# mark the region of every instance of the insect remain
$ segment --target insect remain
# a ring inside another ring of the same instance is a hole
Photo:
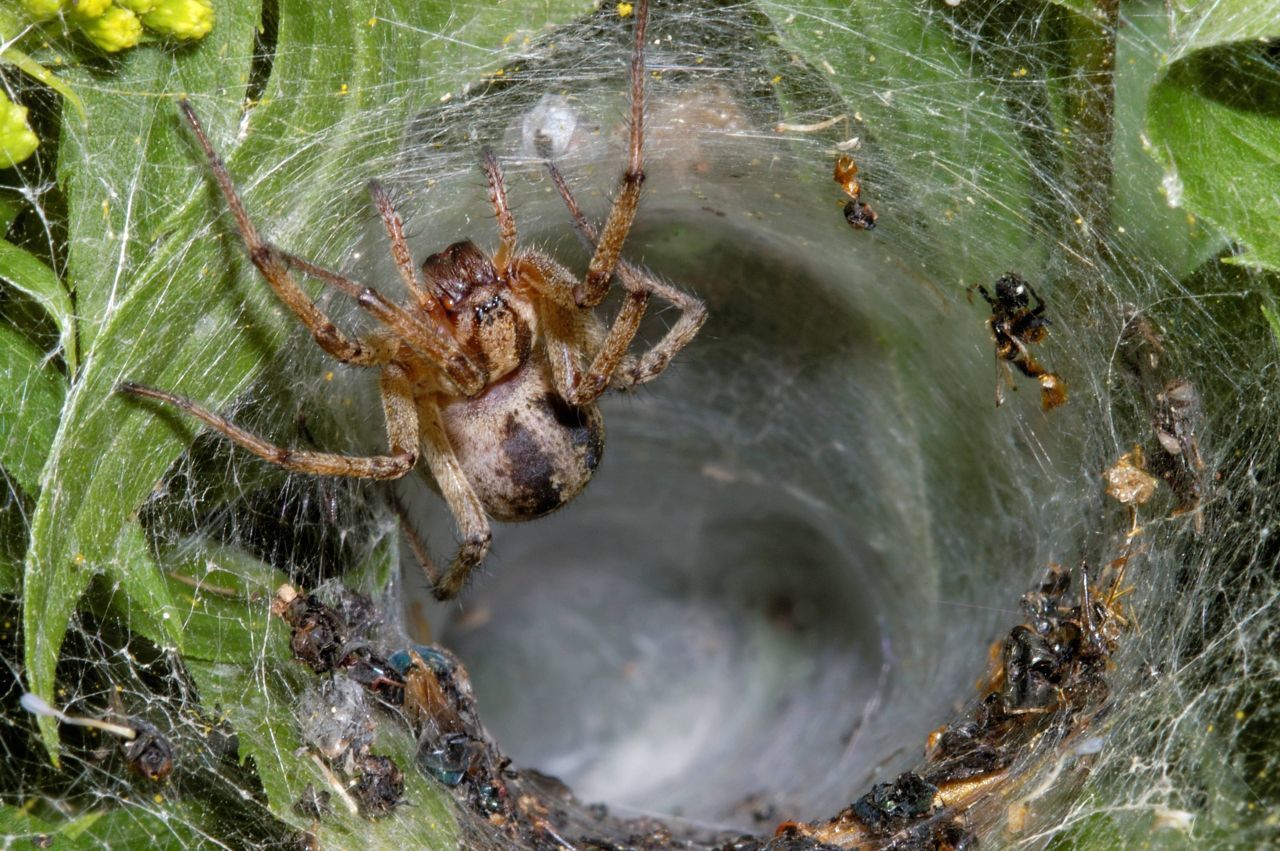
[[[630,76],[631,105],[627,161],[617,196],[600,231],[585,220],[554,165],[551,171],[580,232],[594,247],[587,273],[581,281],[547,255],[520,247],[501,169],[493,151],[484,150],[481,160],[498,226],[499,249],[490,257],[469,240],[456,243],[414,265],[401,218],[386,191],[375,181],[368,188],[389,240],[391,255],[410,300],[405,305],[391,301],[372,288],[285,251],[260,236],[191,106],[184,100],[179,105],[205,155],[250,258],[281,301],[299,318],[323,350],[346,365],[378,368],[389,453],[362,457],[278,447],[180,395],[130,382],[120,384],[119,390],[174,405],[245,449],[282,468],[309,474],[391,480],[407,475],[422,458],[455,519],[462,542],[443,575],[427,556],[422,564],[438,600],[455,597],[491,548],[490,518],[510,522],[540,517],[571,501],[585,486],[601,461],[605,428],[596,401],[606,389],[625,389],[654,379],[697,333],[707,315],[700,301],[619,258],[635,216],[643,182],[644,51],[648,1],[641,0],[636,9]],[[341,331],[296,282],[295,270],[352,298],[380,327],[356,338]],[[653,347],[637,356],[627,352],[654,294],[679,308],[679,317]],[[616,272],[624,291],[620,308],[608,327],[592,311],[606,298]]]
[[[870,205],[861,200],[862,190],[861,182],[856,178],[859,170],[854,159],[846,154],[837,159],[833,173],[833,180],[840,185],[845,193],[850,199],[845,205],[843,212],[848,224],[855,229],[874,230],[878,216]]]
[[[1065,384],[1058,375],[1043,368],[1031,355],[1028,346],[1043,341],[1051,320],[1045,315],[1045,304],[1026,281],[1014,272],[997,279],[994,299],[985,286],[978,285],[977,289],[993,312],[987,323],[994,339],[997,366],[1003,365],[1005,379],[1015,389],[1009,369],[1010,362],[1026,376],[1036,379],[1040,383],[1043,410],[1049,410],[1065,403],[1067,399]],[[1003,403],[1002,380],[998,374],[996,386],[996,407]],[[1029,305],[1032,298],[1037,302],[1034,308]]]

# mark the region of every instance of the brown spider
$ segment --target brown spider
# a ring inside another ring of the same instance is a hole
[[[415,267],[406,242],[402,220],[384,189],[373,181],[369,191],[389,237],[392,257],[412,301],[402,306],[357,282],[284,251],[262,238],[249,218],[227,172],[187,101],[179,104],[205,154],[249,256],[280,299],[309,330],[320,347],[344,364],[378,368],[390,453],[366,458],[278,447],[183,397],[130,382],[119,385],[122,391],[173,404],[247,450],[276,465],[301,473],[395,480],[413,470],[421,454],[462,535],[458,552],[443,577],[422,550],[418,556],[439,600],[455,597],[490,549],[490,518],[507,522],[533,519],[563,506],[584,488],[600,461],[604,442],[603,420],[595,401],[607,388],[623,389],[654,379],[698,332],[707,314],[701,302],[619,258],[634,218],[643,180],[644,48],[648,1],[640,0],[636,9],[628,160],[618,195],[599,234],[582,215],[558,171],[550,170],[582,236],[596,247],[582,282],[549,256],[517,246],[517,232],[497,158],[487,149],[481,159],[498,225],[499,247],[491,259],[470,241],[457,242]],[[368,336],[350,337],[338,329],[294,280],[291,269],[313,277],[352,298],[382,326]],[[640,356],[627,354],[651,295],[668,300],[682,312],[662,340]],[[608,329],[592,310],[605,299],[616,271],[625,291],[622,305]]]

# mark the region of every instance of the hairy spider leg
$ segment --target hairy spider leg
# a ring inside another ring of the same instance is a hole
[[[640,267],[620,258],[617,268],[618,275],[628,293],[628,297],[615,320],[588,371],[589,379],[583,383],[590,387],[595,376],[606,376],[615,389],[624,389],[650,381],[663,372],[677,353],[692,341],[707,318],[706,308],[700,300],[656,278]],[[624,357],[637,329],[647,303],[634,298],[637,294],[656,295],[674,305],[680,312],[680,316],[663,337],[648,351],[630,363],[624,363]],[[550,175],[573,219],[576,228],[590,247],[596,245],[597,229],[583,214],[558,168],[550,161],[547,165]]]
[[[645,93],[645,76],[644,53],[648,15],[648,0],[639,0],[635,14],[635,44],[631,65],[631,105],[628,162],[621,180],[621,188],[607,217],[585,278],[574,290],[574,301],[581,307],[593,307],[601,303],[607,294],[613,274],[636,213],[644,177],[642,152]]]
[[[453,343],[456,348],[452,335],[443,331],[450,327],[446,310],[439,300],[426,286],[421,269],[414,261],[405,236],[403,220],[386,190],[374,179],[368,187],[372,201],[382,220],[390,243],[392,259],[404,285],[417,301],[419,306],[430,318],[436,331],[440,333],[446,345]]]
[[[499,248],[493,259],[493,263],[501,276],[506,277],[517,250],[517,230],[515,220],[508,202],[502,173],[496,157],[491,149],[485,148],[482,154],[481,163],[486,175],[490,200],[494,209],[499,232],[500,241]]]
[[[356,456],[283,448],[257,436],[185,397],[132,382],[122,382],[116,386],[119,391],[168,403],[201,421],[237,445],[271,463],[292,471],[316,475],[327,475],[386,480],[400,478],[413,469],[418,457],[418,416],[414,405],[412,388],[405,373],[398,366],[388,365],[382,369],[380,384],[388,437],[391,455]]]
[[[349,296],[363,309],[379,321],[398,338],[438,366],[453,383],[463,396],[472,396],[481,391],[487,384],[487,375],[460,346],[450,333],[429,325],[399,305],[390,301],[372,288],[290,253],[277,250],[280,257],[293,267]]]
[[[183,99],[177,103],[204,153],[251,259],[280,299],[305,325],[321,348],[342,363],[361,366],[377,366],[386,362],[385,352],[371,352],[361,340],[348,337],[317,307],[292,277],[278,252],[260,238],[239,197],[223,162],[212,145],[188,101]]]

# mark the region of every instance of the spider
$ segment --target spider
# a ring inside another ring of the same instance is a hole
[[[403,222],[385,189],[371,181],[370,194],[389,238],[391,255],[410,300],[399,305],[367,286],[283,250],[260,236],[193,110],[185,100],[178,104],[206,157],[250,259],[282,302],[297,316],[323,350],[346,365],[377,368],[390,452],[364,457],[282,448],[177,394],[125,381],[119,390],[176,406],[243,448],[280,467],[307,474],[390,480],[406,476],[423,457],[436,487],[453,514],[462,541],[443,575],[421,547],[414,547],[438,600],[454,598],[490,550],[491,519],[508,522],[537,518],[565,505],[585,487],[601,460],[605,429],[596,401],[606,389],[625,389],[654,379],[696,334],[707,316],[702,302],[619,258],[634,219],[643,183],[644,47],[649,2],[640,0],[636,10],[630,77],[629,146],[620,191],[599,231],[583,217],[558,170],[548,166],[579,232],[594,247],[586,276],[580,281],[548,255],[520,247],[499,161],[487,148],[480,157],[497,223],[499,247],[490,257],[469,240],[454,243],[415,267],[405,238]],[[354,338],[340,330],[295,281],[295,269],[349,296],[380,325],[369,335]],[[640,356],[627,353],[652,295],[670,302],[681,312],[664,337]],[[624,287],[622,303],[608,328],[592,310],[606,298],[615,272]]]
[[[1041,384],[1043,409],[1049,410],[1066,402],[1065,385],[1056,374],[1044,369],[1030,354],[1028,346],[1042,341],[1046,335],[1050,319],[1044,315],[1046,307],[1043,301],[1022,277],[1010,272],[997,280],[995,297],[982,285],[977,286],[978,291],[991,308],[993,314],[986,322],[994,338],[997,364],[1004,364],[1005,376],[1013,387],[1008,365],[1012,363],[1026,376],[1036,379]],[[997,375],[996,392],[996,407],[1003,403],[1002,382]],[[1035,298],[1036,307],[1030,307],[1030,298]]]

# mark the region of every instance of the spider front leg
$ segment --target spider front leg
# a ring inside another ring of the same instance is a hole
[[[239,446],[271,463],[291,471],[314,475],[324,475],[383,480],[400,478],[413,469],[417,459],[419,422],[413,403],[412,387],[403,371],[395,365],[386,365],[382,371],[381,392],[391,455],[351,456],[280,447],[234,424],[225,418],[184,397],[131,382],[123,382],[116,387],[119,391],[168,403],[201,421]]]
[[[322,349],[342,363],[360,366],[378,365],[381,361],[358,340],[348,337],[319,309],[289,273],[287,262],[280,252],[261,238],[247,213],[222,160],[214,149],[204,129],[187,100],[177,102],[207,159],[215,180],[224,198],[249,257],[276,294],[307,328]]]
[[[648,16],[648,0],[640,0],[635,10],[634,49],[630,67],[631,103],[629,130],[628,161],[621,182],[621,188],[607,217],[584,280],[574,288],[574,299],[578,307],[595,307],[604,300],[638,207],[641,189],[645,177],[643,167],[643,125],[645,98],[645,79],[644,50]]]
[[[566,376],[565,384],[580,388],[576,394],[586,401],[565,397],[574,404],[581,405],[599,396],[607,386],[623,389],[650,381],[663,372],[677,353],[692,341],[707,318],[706,308],[700,300],[660,280],[625,260],[619,260],[616,270],[627,292],[626,300],[597,350],[585,376]],[[680,316],[660,341],[638,359],[626,356],[626,352],[638,329],[649,295],[657,295],[680,309]],[[547,163],[548,172],[574,220],[575,227],[590,247],[596,245],[597,229],[586,218],[577,204],[563,176],[553,163]],[[562,333],[549,332],[554,342],[558,338],[562,350],[582,338],[581,332],[574,333],[575,323],[563,316],[552,325],[558,325]],[[564,350],[560,361],[571,365],[577,362]]]
[[[424,319],[387,300],[378,292],[281,249],[261,237],[246,210],[225,167],[187,100],[178,103],[205,155],[250,259],[282,302],[300,319],[323,350],[345,364],[376,367],[387,359],[368,350],[365,344],[342,333],[328,316],[318,308],[289,272],[292,267],[346,293],[394,334],[438,364],[465,395],[476,393],[485,385],[485,377],[453,337],[438,302],[434,313],[428,303],[422,312]],[[421,300],[426,290],[418,286],[413,271],[406,272],[408,254],[399,217],[382,188],[374,182],[369,188],[392,243],[392,254],[408,288]]]
[[[491,203],[494,209],[499,231],[500,243],[498,251],[493,258],[493,262],[499,273],[505,277],[517,250],[517,233],[516,224],[507,199],[505,184],[500,166],[495,155],[491,149],[487,148],[482,152],[482,166],[485,171]]]

